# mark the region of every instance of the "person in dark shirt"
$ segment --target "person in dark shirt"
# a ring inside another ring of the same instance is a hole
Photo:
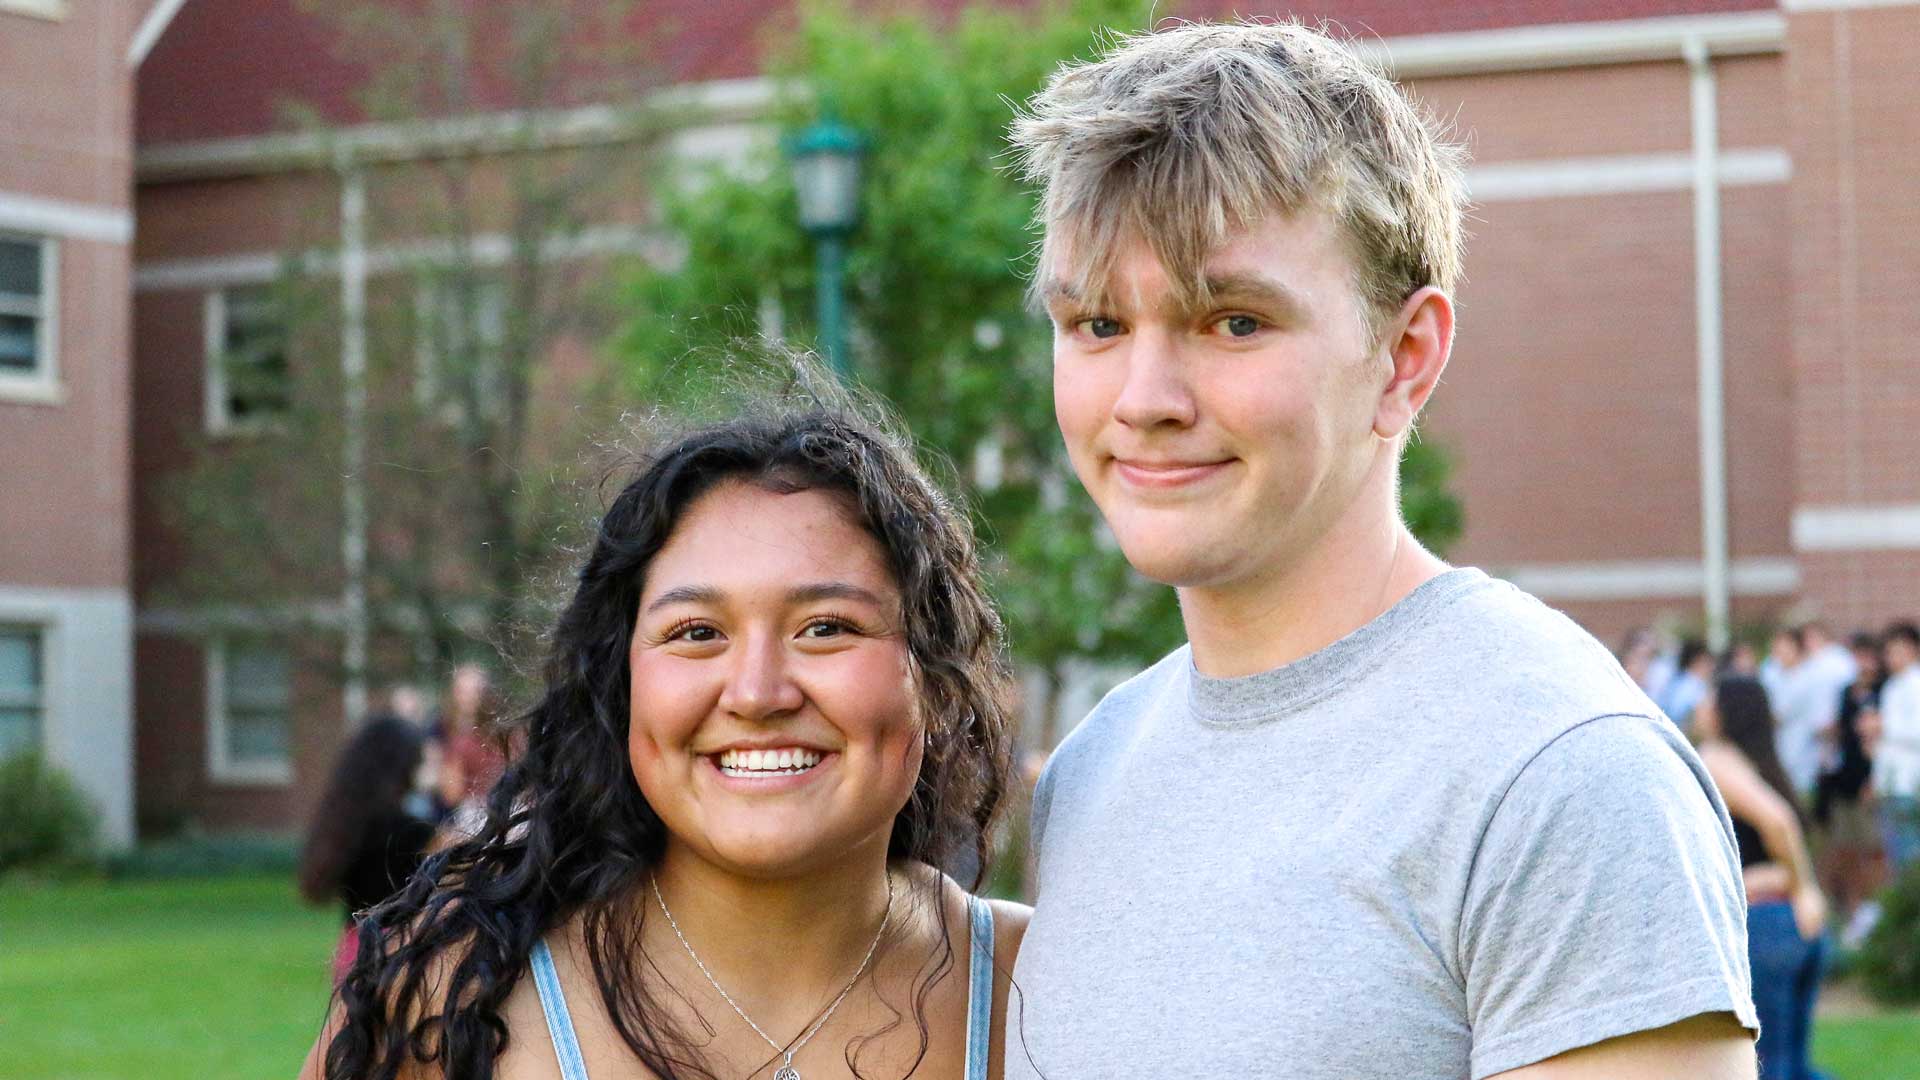
[[[1882,882],[1878,860],[1880,843],[1872,809],[1864,795],[1873,767],[1862,736],[1863,720],[1877,714],[1884,673],[1878,636],[1865,632],[1855,634],[1849,643],[1856,667],[1856,680],[1841,691],[1835,730],[1837,755],[1834,765],[1819,776],[1814,795],[1814,816],[1824,835],[1821,875],[1831,891],[1847,929],[1842,939],[1851,946],[1861,939],[1877,917],[1877,907],[1870,902]]]
[[[357,947],[356,915],[392,896],[417,869],[431,841],[434,825],[409,814],[404,807],[422,752],[420,735],[406,722],[388,714],[371,719],[342,750],[313,818],[300,864],[299,881],[302,894],[312,903],[341,902],[345,926],[333,956],[336,981],[351,963]]]

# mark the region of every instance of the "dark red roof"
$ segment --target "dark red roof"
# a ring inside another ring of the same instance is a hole
[[[292,0],[188,0],[140,69],[137,104],[137,137],[141,145],[256,135],[284,129],[283,106],[302,102],[338,123],[364,118],[355,95],[370,73],[364,63],[346,55],[332,23]],[[1194,16],[1286,13],[1335,21],[1353,32],[1387,37],[1535,25],[1774,9],[1773,0],[1330,0],[1310,10],[1252,6],[1227,0],[1186,0],[1160,9]],[[792,0],[647,0],[638,6],[631,23],[635,36],[653,39],[651,81],[678,82],[751,76],[759,71],[767,44],[793,10]],[[965,0],[920,0],[924,5],[944,12],[959,8]]]

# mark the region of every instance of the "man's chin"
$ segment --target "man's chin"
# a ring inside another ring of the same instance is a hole
[[[1122,552],[1136,572],[1153,581],[1176,588],[1199,588],[1217,584],[1232,576],[1231,553],[1221,551],[1217,546],[1199,544],[1188,538],[1182,541],[1121,543]]]

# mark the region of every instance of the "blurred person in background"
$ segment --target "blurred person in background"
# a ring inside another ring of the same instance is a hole
[[[1842,944],[1852,948],[1862,941],[1876,919],[1878,909],[1872,898],[1880,885],[1879,860],[1880,842],[1865,795],[1873,767],[1863,740],[1863,717],[1877,722],[1880,690],[1884,680],[1879,638],[1869,633],[1856,633],[1850,641],[1850,663],[1856,677],[1840,692],[1835,724],[1836,744],[1832,764],[1822,772],[1816,784],[1813,817],[1824,836],[1820,858],[1821,879],[1836,903],[1843,923]]]
[[[1692,712],[1699,753],[1725,801],[1734,824],[1748,902],[1748,946],[1754,998],[1761,1024],[1758,1046],[1761,1080],[1811,1080],[1817,1076],[1808,1063],[1808,1039],[1824,960],[1827,905],[1817,883],[1794,790],[1777,756],[1773,718],[1764,687],[1754,678],[1730,674],[1719,679]]]
[[[1888,675],[1881,691],[1877,724],[1867,724],[1867,749],[1872,758],[1873,788],[1889,873],[1897,878],[1920,853],[1920,627],[1904,620],[1891,625],[1885,634],[1883,650]]]
[[[1616,652],[1616,658],[1625,672],[1651,697],[1657,696],[1650,680],[1654,673],[1654,665],[1659,656],[1658,642],[1651,628],[1642,626],[1628,630]]]
[[[1710,690],[1715,668],[1715,658],[1703,641],[1689,638],[1683,641],[1679,649],[1675,673],[1667,682],[1657,703],[1661,709],[1683,732],[1690,731],[1692,713],[1697,704]]]
[[[1840,685],[1830,684],[1830,677],[1812,664],[1801,629],[1787,626],[1774,634],[1768,656],[1760,671],[1759,678],[1768,695],[1776,721],[1775,734],[1777,753],[1796,799],[1806,805],[1824,761],[1837,708]]]
[[[500,713],[499,700],[487,668],[474,662],[456,666],[451,675],[441,711],[434,721],[434,734],[441,746],[436,790],[445,813],[441,825],[447,834],[443,842],[476,834],[484,817],[485,799],[504,771],[507,761],[497,724]]]
[[[422,753],[422,736],[412,725],[394,715],[379,715],[367,722],[342,749],[312,820],[298,870],[301,895],[314,904],[341,903],[345,925],[334,952],[333,973],[337,983],[352,963],[357,951],[355,924],[358,914],[391,896],[416,870],[434,833],[433,824],[407,812],[406,803]]]
[[[1728,649],[1721,665],[1721,674],[1727,673],[1751,676],[1757,676],[1760,664],[1760,658],[1754,646],[1748,641],[1735,641]]]

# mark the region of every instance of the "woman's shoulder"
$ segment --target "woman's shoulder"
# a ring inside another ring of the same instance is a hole
[[[1033,912],[1033,907],[1015,901],[992,898],[983,898],[993,914],[995,930],[995,966],[1010,970],[1022,942]]]

